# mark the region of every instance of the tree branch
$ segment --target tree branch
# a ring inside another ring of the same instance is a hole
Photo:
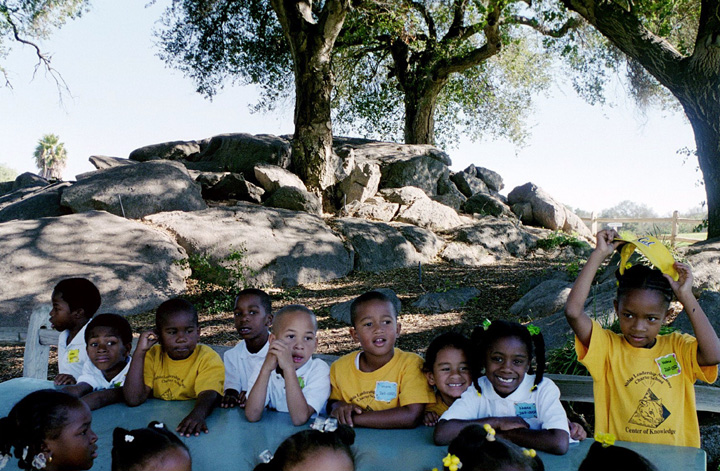
[[[467,4],[467,0],[455,0],[453,11],[453,19],[448,31],[442,40],[458,37],[460,34],[466,9]]]
[[[528,26],[546,36],[557,38],[564,36],[570,30],[576,28],[582,24],[582,20],[576,17],[569,18],[563,25],[556,29],[549,28],[539,22],[537,19],[524,17],[520,15],[512,15],[501,23],[502,25],[511,24],[516,24]]]
[[[34,67],[33,80],[39,68],[44,67],[55,83],[58,90],[59,102],[63,104],[63,90],[71,95],[69,87],[60,73],[51,66],[51,57],[44,54],[36,43],[22,37],[16,23],[13,19],[10,11],[5,4],[0,4],[0,11],[12,30],[13,39],[17,42],[29,46],[34,49],[38,61]],[[1,69],[6,81],[6,86],[11,86],[6,71]]]
[[[426,22],[427,23],[430,42],[435,43],[437,42],[437,35],[436,28],[434,20],[427,10],[424,4],[410,0],[405,0],[408,5],[412,8],[419,12]]]
[[[658,81],[672,90],[676,88],[678,78],[682,81],[685,58],[666,40],[654,34],[642,25],[641,21],[628,10],[615,3],[601,0],[562,0],[563,4],[568,8],[578,13],[619,48],[623,52],[643,65]]]

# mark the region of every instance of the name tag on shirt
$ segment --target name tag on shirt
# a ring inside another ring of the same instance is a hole
[[[655,359],[657,365],[663,378],[667,379],[673,376],[678,376],[681,372],[681,368],[677,360],[675,353],[672,353],[665,356],[660,357]]]
[[[537,408],[535,403],[516,403],[515,408],[516,416],[524,419],[528,419],[537,418]]]
[[[389,402],[397,397],[398,390],[398,386],[396,382],[382,381],[376,381],[375,400],[383,402]]]
[[[75,363],[79,362],[79,349],[72,349],[67,351],[67,357],[68,363]]]

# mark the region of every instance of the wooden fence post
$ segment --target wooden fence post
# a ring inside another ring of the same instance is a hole
[[[672,221],[671,237],[670,239],[671,245],[674,246],[675,244],[675,240],[677,235],[678,223],[678,212],[676,209],[674,212],[673,210]]]

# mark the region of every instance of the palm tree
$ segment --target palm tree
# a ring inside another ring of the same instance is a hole
[[[39,175],[44,178],[49,180],[54,179],[60,180],[62,177],[62,172],[65,167],[67,158],[67,152],[64,147],[64,143],[59,142],[59,136],[52,134],[45,134],[39,141],[34,153],[36,165],[40,171]]]

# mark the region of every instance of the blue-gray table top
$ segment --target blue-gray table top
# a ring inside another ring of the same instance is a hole
[[[260,453],[267,449],[273,452],[286,437],[305,428],[292,426],[288,414],[267,411],[259,423],[250,423],[245,419],[243,410],[237,409],[216,409],[207,420],[209,433],[198,437],[182,438],[191,451],[194,471],[219,469],[226,470],[249,471],[257,464]],[[435,467],[442,469],[442,459],[447,453],[447,447],[435,446],[432,440],[432,428],[421,426],[411,430],[386,430],[356,429],[357,470],[361,471],[388,470],[407,470],[428,471]],[[98,456],[92,469],[96,471],[110,470],[110,456],[113,429],[118,426],[128,429],[145,427],[152,420],[159,420],[172,429],[192,410],[194,401],[177,401],[171,402],[152,399],[138,407],[131,408],[120,403],[94,411],[92,428],[98,434]],[[662,471],[706,471],[706,455],[702,449],[624,442],[617,444],[633,449],[646,457]],[[28,378],[16,378],[0,384],[0,417],[6,416],[15,403],[34,390],[53,387],[52,382]],[[568,454],[561,456],[540,453],[548,471],[575,471],[587,453],[592,439],[571,446]],[[15,470],[17,462],[13,460],[6,469]]]

